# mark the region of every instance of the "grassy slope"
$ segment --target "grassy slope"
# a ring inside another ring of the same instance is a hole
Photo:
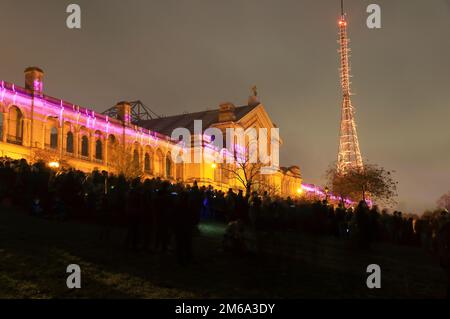
[[[436,262],[417,248],[401,247],[389,245],[378,245],[369,253],[356,252],[348,248],[346,243],[330,238],[299,237],[296,261],[290,261],[275,257],[233,257],[220,250],[221,228],[216,225],[202,225],[202,235],[195,240],[196,263],[186,268],[180,267],[174,261],[174,256],[157,256],[146,253],[128,253],[122,249],[123,231],[116,231],[110,243],[98,241],[98,230],[97,226],[58,222],[32,218],[10,210],[0,209],[0,298],[142,298],[280,297],[294,298],[303,297],[351,298],[355,297],[432,298],[445,296],[445,275]],[[382,266],[382,290],[368,290],[365,285],[366,277],[365,269],[371,262]],[[80,264],[82,271],[82,289],[69,290],[66,286],[66,266],[73,263]]]

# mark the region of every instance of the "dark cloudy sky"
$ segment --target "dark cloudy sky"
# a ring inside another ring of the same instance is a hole
[[[23,68],[30,65],[40,66],[46,71],[45,88],[46,94],[101,111],[124,99],[140,99],[160,114],[167,115],[216,107],[223,101],[230,101],[238,105],[246,103],[250,87],[256,83],[264,106],[280,129],[285,142],[282,151],[282,164],[300,166],[306,182],[322,184],[324,171],[336,157],[338,145],[340,94],[338,82],[337,23],[340,8],[338,0],[98,0],[39,0],[0,0],[0,26],[1,48],[0,79],[23,84]],[[395,171],[399,182],[399,207],[407,211],[420,212],[426,208],[434,208],[436,200],[441,194],[450,190],[450,13],[450,0],[347,0],[352,52],[353,96],[363,158]],[[82,9],[82,30],[76,31],[65,28],[66,8],[69,3],[78,3]],[[367,5],[378,2],[382,8],[382,30],[369,30],[365,25]]]

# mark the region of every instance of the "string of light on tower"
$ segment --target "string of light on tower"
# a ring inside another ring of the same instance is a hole
[[[347,16],[344,10],[344,1],[341,0],[341,16],[338,22],[339,30],[339,41],[340,47],[339,51],[340,55],[340,69],[341,85],[343,98],[341,110],[340,139],[337,165],[337,169],[340,174],[345,174],[351,169],[363,170],[363,163],[358,140],[356,126],[354,116],[354,109],[351,102],[350,80],[349,47],[349,41],[347,33],[347,29],[348,25]]]

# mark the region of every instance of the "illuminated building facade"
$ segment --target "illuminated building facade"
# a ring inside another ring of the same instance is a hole
[[[129,154],[129,165],[136,165],[144,178],[158,177],[176,182],[192,183],[196,180],[200,185],[211,186],[225,191],[229,188],[244,189],[242,184],[230,171],[234,168],[226,164],[204,161],[197,163],[174,162],[172,154],[178,142],[171,140],[171,130],[180,127],[191,128],[194,120],[202,120],[204,128],[213,127],[224,129],[228,127],[253,128],[270,128],[275,127],[263,106],[254,95],[250,97],[248,105],[237,107],[230,103],[225,103],[215,110],[154,119],[137,123],[131,121],[131,105],[127,102],[120,102],[116,105],[117,117],[111,117],[43,94],[43,82],[44,72],[35,66],[25,69],[25,88],[2,81],[0,89],[0,156],[16,159],[24,158],[32,162],[39,159],[54,163],[60,163],[85,172],[90,172],[95,169],[113,172],[117,170],[118,157],[123,155],[117,153],[118,144]],[[275,193],[284,197],[291,196],[298,196],[301,185],[301,176],[299,167],[294,166],[287,168],[279,168],[271,174],[262,177]]]

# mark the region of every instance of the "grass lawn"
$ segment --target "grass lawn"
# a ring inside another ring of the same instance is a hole
[[[435,260],[418,248],[404,247],[381,244],[374,247],[371,252],[364,253],[349,249],[347,243],[331,238],[318,238],[298,235],[297,260],[289,260],[277,257],[233,256],[221,250],[222,226],[217,224],[201,224],[201,234],[195,238],[195,263],[187,267],[177,266],[174,255],[160,256],[142,252],[134,253],[126,252],[123,248],[124,231],[116,230],[109,242],[98,240],[99,230],[97,226],[38,219],[12,209],[0,208],[0,298],[238,298],[249,297],[302,298],[369,298],[440,298],[445,296],[446,276]],[[366,267],[370,264],[379,264],[382,269],[382,289],[370,290],[366,287]],[[82,289],[69,290],[66,286],[66,267],[70,264],[79,264],[82,271]]]

